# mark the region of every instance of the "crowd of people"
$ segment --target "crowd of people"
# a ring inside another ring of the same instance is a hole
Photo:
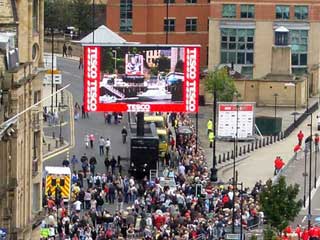
[[[169,114],[168,121],[172,133],[176,131],[182,126],[187,126],[192,130],[192,134],[173,134],[170,142],[171,146],[164,162],[163,179],[174,179],[176,184],[174,186],[163,184],[160,178],[150,179],[146,176],[140,180],[121,174],[114,169],[121,164],[113,158],[113,170],[108,168],[98,171],[92,171],[91,165],[95,165],[94,156],[89,159],[87,168],[82,171],[74,171],[72,175],[72,198],[68,206],[62,199],[52,196],[47,196],[43,203],[47,209],[47,217],[42,226],[42,239],[50,239],[54,236],[60,236],[55,239],[94,239],[98,240],[113,239],[223,239],[224,235],[234,227],[238,233],[240,228],[247,229],[263,221],[264,216],[259,206],[258,194],[262,187],[261,181],[257,183],[251,191],[247,188],[241,189],[233,182],[214,184],[209,181],[209,171],[203,149],[197,145],[195,131],[192,121],[185,114]],[[87,174],[86,169],[91,169]]]

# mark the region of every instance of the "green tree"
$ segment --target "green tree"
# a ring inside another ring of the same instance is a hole
[[[228,70],[226,68],[222,68],[215,71],[209,71],[208,74],[205,79],[205,84],[206,90],[210,92],[211,93],[213,93],[213,90],[216,89],[219,102],[220,101],[224,101],[229,102],[233,100],[234,93],[236,92],[236,89],[233,78],[228,74]]]
[[[287,186],[286,181],[284,176],[280,176],[278,183],[273,184],[271,179],[268,180],[264,189],[260,194],[260,201],[262,209],[265,214],[267,219],[271,226],[275,228],[281,233],[285,227],[288,226],[289,222],[294,220],[294,219],[298,214],[301,208],[302,204],[301,200],[297,201],[296,198],[299,192],[299,188],[298,184],[292,185]]]
[[[78,35],[81,36],[88,33],[93,30],[92,29],[92,16],[91,1],[89,0],[72,0],[72,4],[71,2],[72,8],[73,21],[72,25],[78,28]]]
[[[71,4],[69,1],[59,0],[45,0],[44,5],[44,16],[45,14],[44,24],[45,28],[50,28],[52,27],[56,29],[62,30],[66,28],[67,26],[71,26],[72,22],[72,11]]]

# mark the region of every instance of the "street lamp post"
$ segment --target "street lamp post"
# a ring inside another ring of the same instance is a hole
[[[216,182],[218,178],[217,176],[216,159],[216,117],[217,99],[217,92],[215,88],[214,87],[213,94],[213,130],[212,128],[214,136],[213,143],[213,156],[212,161],[213,164],[211,170],[211,175],[210,179],[212,182]]]
[[[112,50],[112,51],[114,54],[114,73],[116,73],[117,65],[117,51],[116,50]]]
[[[52,53],[51,59],[52,63],[51,61],[51,113],[53,114],[54,111],[53,110],[54,95],[53,94],[54,90],[54,86],[53,82],[54,83],[53,79],[54,79],[53,75],[54,61],[54,31],[52,26],[51,28],[51,55]]]
[[[304,180],[304,188],[303,203],[304,208],[306,205],[306,183],[307,171],[306,173],[307,169],[306,170],[307,166],[307,156],[308,150],[306,147],[304,150],[305,155],[304,158],[305,162],[304,160],[304,170],[303,174]]]
[[[236,182],[236,159],[237,151],[238,125],[238,113],[239,109],[238,98],[238,93],[233,94],[236,98],[236,124],[234,140],[234,145],[233,164],[233,190],[232,209],[232,233],[235,233],[235,188],[237,183]]]
[[[309,218],[308,219],[308,229],[310,229],[311,225],[311,193],[311,183],[312,177],[311,179],[312,167],[312,113],[310,113],[310,144],[309,148],[310,147],[309,165],[309,197],[308,214]]]
[[[294,117],[294,123],[296,123],[296,115],[298,115],[297,111],[296,107],[297,109],[296,97],[297,99],[296,94],[296,84],[297,86],[296,79],[294,82],[286,83],[285,86],[295,87],[294,88],[294,112],[292,114]]]

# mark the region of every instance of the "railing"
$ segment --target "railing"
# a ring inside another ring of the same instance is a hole
[[[284,137],[286,137],[290,135],[294,130],[297,126],[298,126],[306,119],[307,119],[310,114],[315,112],[319,107],[318,102],[316,102],[310,107],[304,113],[300,115],[298,119],[290,125],[289,126],[284,132]]]

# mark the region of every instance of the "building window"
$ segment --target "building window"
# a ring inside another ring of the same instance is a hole
[[[276,8],[276,19],[289,19],[290,17],[290,10],[289,6],[279,5],[277,5]]]
[[[120,3],[120,32],[132,32],[132,0],[121,0]]]
[[[308,6],[295,6],[294,10],[295,12],[294,11],[295,15],[295,19],[302,20],[308,19]]]
[[[307,52],[308,54],[308,31],[306,30],[290,30],[290,41],[292,53],[291,59],[292,57],[292,65],[293,69],[296,68],[303,68],[307,66],[307,61],[308,57]]]
[[[246,5],[241,5],[241,15],[240,13],[241,18],[254,18],[255,7],[254,5],[250,5],[244,4]]]
[[[186,21],[186,32],[193,32],[197,31],[197,19],[195,18],[187,18]]]
[[[167,32],[167,31],[170,32],[174,32],[175,30],[175,19],[164,19],[164,31]]]
[[[33,32],[39,32],[39,22],[38,24],[39,17],[38,19],[39,13],[38,9],[39,5],[39,1],[37,0],[33,0],[33,11],[32,15],[33,27]]]
[[[170,3],[175,3],[175,0],[164,0],[164,3],[167,3],[172,4]]]
[[[236,5],[234,4],[223,4],[222,15],[223,18],[236,18]]]
[[[197,0],[186,0],[186,3],[197,3]]]
[[[254,52],[254,29],[230,29],[226,28],[221,30],[221,64],[227,64],[231,63],[252,65],[254,62],[253,54]]]

